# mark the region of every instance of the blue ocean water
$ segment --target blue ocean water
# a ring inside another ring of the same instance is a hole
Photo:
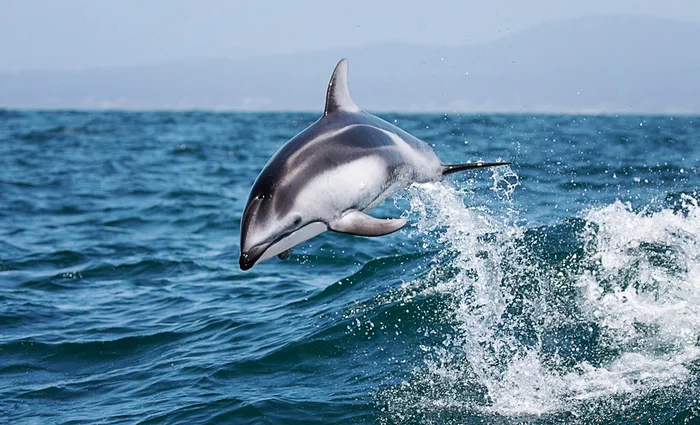
[[[375,215],[409,218],[406,230],[378,239],[326,233],[300,246],[288,261],[269,260],[244,273],[237,269],[239,222],[250,186],[267,159],[286,141],[317,118],[315,114],[287,113],[131,112],[40,112],[1,110],[0,115],[0,423],[140,424],[215,423],[256,424],[691,423],[700,419],[700,117],[524,115],[382,115],[430,144],[445,162],[504,159],[514,165],[452,176],[443,183],[412,187],[378,208]]]

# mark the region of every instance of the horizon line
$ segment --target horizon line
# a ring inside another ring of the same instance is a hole
[[[636,116],[643,117],[700,117],[700,112],[640,112],[598,111],[474,111],[461,111],[455,110],[451,111],[429,110],[422,111],[414,110],[403,111],[397,110],[368,110],[368,112],[379,114],[414,115],[431,115],[438,116],[461,115],[479,115],[542,116],[569,116],[612,117],[623,116],[632,117]],[[44,112],[48,113],[55,112],[94,113],[102,112],[107,113],[189,113],[193,112],[219,114],[286,114],[290,113],[323,115],[323,111],[301,110],[290,109],[286,110],[215,109],[209,108],[77,108],[40,108],[28,107],[24,108],[8,107],[0,105],[0,112]]]

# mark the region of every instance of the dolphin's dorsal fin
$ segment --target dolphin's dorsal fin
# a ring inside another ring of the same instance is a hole
[[[348,61],[345,57],[336,66],[329,83],[327,91],[324,115],[328,115],[338,110],[349,111],[358,111],[359,109],[353,101],[350,95],[348,87]]]

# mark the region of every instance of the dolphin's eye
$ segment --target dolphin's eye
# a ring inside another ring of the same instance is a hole
[[[300,224],[301,224],[302,220],[301,216],[297,216],[294,220],[294,225],[296,226]]]
[[[257,196],[256,199],[261,200],[262,200],[266,197],[265,196],[264,194],[261,194]]]

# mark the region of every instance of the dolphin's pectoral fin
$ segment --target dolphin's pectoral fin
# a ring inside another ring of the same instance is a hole
[[[293,251],[293,248],[290,248],[282,252],[277,255],[280,260],[285,260],[289,259]]]
[[[353,211],[344,215],[340,218],[330,223],[329,228],[334,231],[344,233],[362,236],[380,236],[392,233],[402,228],[406,223],[406,218],[396,219],[381,219],[373,217],[359,211]]]

